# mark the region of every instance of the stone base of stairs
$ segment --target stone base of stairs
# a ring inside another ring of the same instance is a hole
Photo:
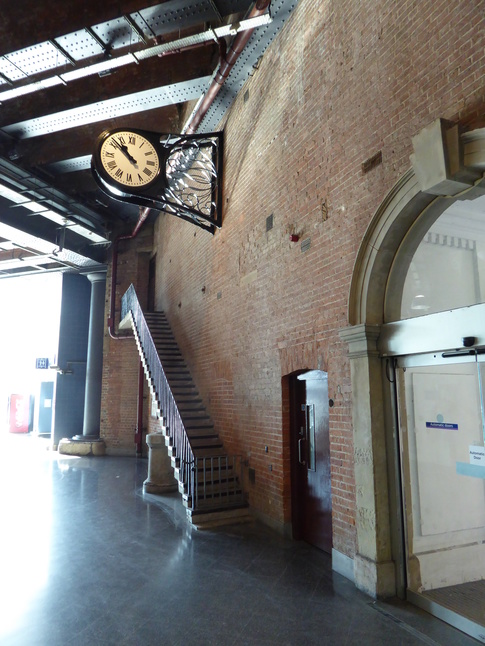
[[[179,491],[176,483],[161,484],[157,482],[153,482],[148,480],[144,480],[143,487],[144,491],[147,493],[162,495]]]
[[[147,434],[146,441],[148,448],[148,473],[147,478],[144,483],[144,489],[147,493],[158,494],[170,493],[179,489],[173,478],[174,473],[171,464],[171,460],[167,453],[166,444],[166,436],[161,432]]]
[[[84,456],[104,456],[106,453],[106,445],[104,441],[98,438],[93,440],[87,439],[64,438],[59,441],[58,450],[59,454],[69,455],[81,457]]]
[[[187,516],[193,527],[199,530],[206,530],[218,527],[236,524],[249,523],[254,520],[247,506],[239,508],[234,508],[220,511],[196,512],[187,509]]]

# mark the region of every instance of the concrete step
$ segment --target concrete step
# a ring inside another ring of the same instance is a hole
[[[209,530],[213,528],[238,524],[250,523],[254,520],[249,511],[248,506],[238,507],[232,509],[228,509],[204,513],[205,512],[192,512],[187,508],[187,515],[192,525],[199,530]]]
[[[212,420],[206,415],[204,410],[179,411],[181,418],[187,432],[192,431],[196,432],[200,431],[213,432],[211,433],[216,434]],[[201,413],[201,416],[194,416],[194,413]]]
[[[241,488],[236,480],[228,483],[215,483],[211,484],[207,483],[198,483],[198,498],[200,501],[231,497],[242,494]]]
[[[253,518],[250,513],[247,505],[244,504],[240,505],[235,505],[231,507],[224,507],[212,509],[194,511],[189,508],[186,509],[187,515],[192,525],[198,529],[209,529],[220,526],[244,523],[252,522]]]
[[[195,452],[202,449],[212,449],[210,448],[221,449],[222,447],[222,443],[219,438],[217,434],[209,437],[190,437],[190,443],[193,451]]]
[[[208,419],[209,420],[190,420],[185,423],[185,427],[187,432],[198,431],[207,431],[205,432],[212,431],[215,435],[214,427],[212,421]]]
[[[193,398],[198,398],[199,394],[197,390],[194,385],[188,387],[184,384],[179,383],[175,382],[170,385],[173,394],[177,403],[180,397],[189,396]]]
[[[164,371],[168,380],[177,381],[183,381],[190,385],[193,385],[193,383],[189,373],[186,370],[185,372],[177,369],[171,369],[169,368]]]
[[[206,412],[204,408],[194,409],[181,409],[179,406],[179,411],[184,421],[190,422],[195,421],[211,421],[211,419]]]
[[[190,401],[185,402],[181,405],[177,406],[183,419],[187,415],[191,416],[198,413],[205,414],[205,409],[203,405],[200,400],[196,400]]]
[[[204,481],[210,484],[214,483],[218,486],[226,487],[227,485],[238,481],[238,479],[232,468],[227,470],[220,470],[216,469],[212,470],[208,469],[204,472],[199,470],[196,475],[198,484],[202,484]]]
[[[208,449],[204,448],[197,448],[192,450],[196,458],[211,457],[224,456],[226,455],[223,449],[221,448]]]
[[[194,395],[193,391],[186,394],[179,393],[179,397],[177,401],[177,404],[180,410],[187,406],[191,406],[198,405],[203,407],[203,402],[198,394]],[[194,387],[195,390],[195,384]]]
[[[211,429],[203,430],[205,429],[199,429],[191,432],[187,434],[190,440],[197,440],[217,438],[220,436]]]
[[[196,387],[192,384],[189,386],[185,384],[174,382],[172,386],[171,385],[172,390],[177,402],[179,397],[189,396],[193,398],[199,396],[199,394]]]

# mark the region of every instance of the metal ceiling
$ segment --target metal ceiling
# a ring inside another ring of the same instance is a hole
[[[24,139],[49,134],[98,122],[102,119],[113,119],[170,105],[187,102],[198,98],[205,90],[211,78],[210,75],[189,81],[164,86],[109,99],[59,112],[16,123],[3,127],[2,131],[18,139]]]
[[[248,28],[243,21],[253,4],[248,0],[171,0],[153,3],[148,0],[61,0],[41,0],[24,12],[20,3],[7,3],[0,26],[0,278],[34,272],[59,270],[84,271],[104,266],[114,230],[131,227],[138,215],[136,207],[123,205],[102,195],[91,175],[90,162],[94,140],[103,129],[124,126],[167,132],[180,132],[195,102],[206,92],[219,61],[219,43],[223,38],[228,44],[236,31]],[[214,130],[244,82],[293,9],[297,0],[273,0],[270,11],[258,24],[245,50],[201,127],[202,131]]]

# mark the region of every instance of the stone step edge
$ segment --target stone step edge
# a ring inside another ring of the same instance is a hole
[[[198,530],[207,530],[223,526],[230,525],[250,523],[254,522],[254,518],[251,514],[249,508],[246,504],[245,506],[209,512],[202,512],[198,511],[193,513],[188,509],[186,510],[188,518],[194,528]]]

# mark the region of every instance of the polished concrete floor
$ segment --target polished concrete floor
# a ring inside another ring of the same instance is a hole
[[[287,540],[259,525],[237,526],[209,532],[191,531],[177,497],[143,497],[142,486],[148,463],[132,458],[72,458],[51,453],[35,437],[2,435],[0,439],[0,511],[2,519],[0,561],[0,646],[149,646],[338,645],[407,646],[438,645],[463,646],[477,642],[406,603],[376,603],[356,590],[352,583],[332,571],[329,556],[303,543]]]

